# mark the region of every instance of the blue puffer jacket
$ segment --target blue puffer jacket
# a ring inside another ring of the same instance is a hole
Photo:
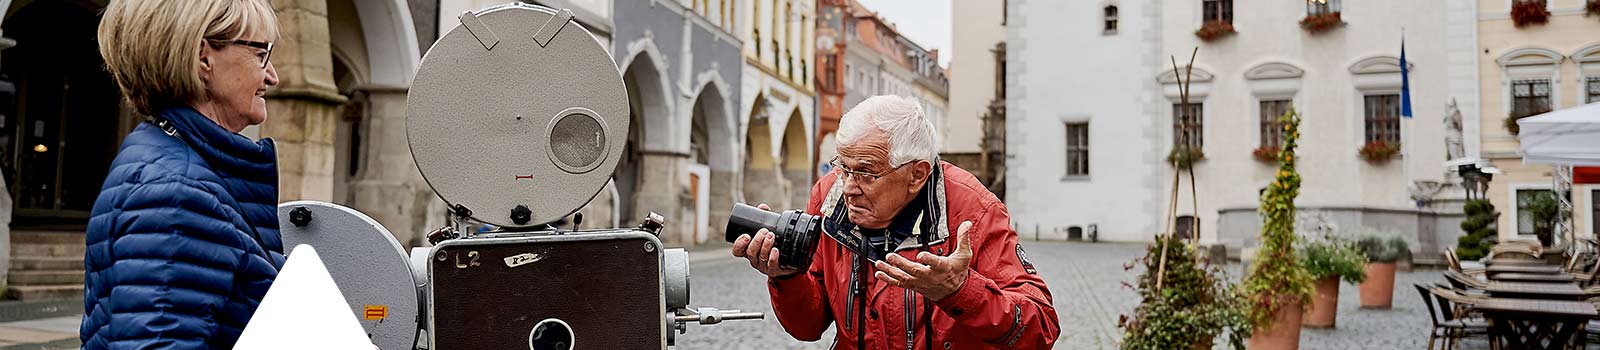
[[[274,147],[270,140],[255,142],[226,130],[193,109],[185,107],[161,111],[154,119],[167,121],[164,126],[143,122],[126,138],[95,203],[87,229],[85,312],[80,331],[84,349],[231,349],[284,262],[276,212],[278,180]]]

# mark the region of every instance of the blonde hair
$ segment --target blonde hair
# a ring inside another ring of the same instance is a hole
[[[107,69],[139,113],[150,115],[164,108],[203,102],[205,98],[205,87],[200,74],[199,53],[207,42],[228,42],[252,34],[263,34],[271,40],[276,40],[278,33],[276,14],[267,0],[112,0],[106,8],[98,30],[98,47]]]

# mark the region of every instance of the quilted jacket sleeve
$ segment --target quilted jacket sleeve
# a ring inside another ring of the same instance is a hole
[[[91,248],[88,264],[93,269],[89,287],[102,298],[100,316],[108,318],[105,328],[99,332],[109,349],[209,349],[220,338],[237,337],[236,330],[218,324],[240,324],[228,301],[235,285],[236,271],[248,268],[247,253],[239,247],[251,246],[240,240],[253,236],[241,230],[243,217],[218,198],[210,184],[173,175],[161,181],[128,185],[112,201],[115,207],[90,225]],[[106,244],[95,250],[96,242]]]

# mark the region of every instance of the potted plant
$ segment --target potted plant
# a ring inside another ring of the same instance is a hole
[[[1141,301],[1131,314],[1123,314],[1118,321],[1118,327],[1125,329],[1121,348],[1126,350],[1211,349],[1216,337],[1226,332],[1230,348],[1243,349],[1243,342],[1250,334],[1249,323],[1245,320],[1244,309],[1220,268],[1197,256],[1197,250],[1185,240],[1175,237],[1163,240],[1159,235],[1155,244],[1150,245],[1146,255],[1125,266],[1129,270],[1142,265],[1145,270],[1136,278],[1137,285],[1123,284],[1138,291]],[[1166,252],[1166,264],[1164,269],[1159,265],[1164,243]]]
[[[1204,154],[1197,148],[1193,148],[1185,146],[1177,146],[1169,154],[1167,158],[1168,163],[1180,170],[1185,170],[1190,168],[1196,163],[1205,159]]]
[[[1336,326],[1336,321],[1340,280],[1353,284],[1361,283],[1366,277],[1365,267],[1368,259],[1357,249],[1349,243],[1333,239],[1324,239],[1307,242],[1302,249],[1301,262],[1314,281],[1316,294],[1308,311],[1303,326],[1310,328],[1331,328]]]
[[[1343,25],[1340,12],[1325,12],[1321,13],[1309,14],[1299,22],[1302,28],[1311,34],[1317,34],[1328,31]]]
[[[1526,205],[1532,224],[1533,232],[1543,246],[1547,247],[1553,245],[1553,234],[1555,225],[1562,216],[1561,208],[1553,193],[1541,192],[1533,196]]]
[[[1392,305],[1395,273],[1397,263],[1405,257],[1409,256],[1408,243],[1400,236],[1384,236],[1369,234],[1358,239],[1357,245],[1367,260],[1365,267],[1366,280],[1360,283],[1360,289],[1361,309],[1390,309]]]
[[[1487,200],[1479,199],[1467,201],[1463,206],[1466,217],[1459,226],[1466,234],[1458,239],[1456,250],[1457,257],[1462,260],[1477,260],[1487,256],[1493,243],[1491,239],[1497,234],[1493,226],[1498,216],[1493,205]]]
[[[1272,164],[1276,164],[1278,153],[1281,151],[1279,147],[1265,146],[1260,146],[1251,153],[1254,159],[1260,162]]]
[[[1296,258],[1294,224],[1296,211],[1294,201],[1298,194],[1301,178],[1296,171],[1294,152],[1297,146],[1299,118],[1292,110],[1280,119],[1285,130],[1282,150],[1279,155],[1280,163],[1275,180],[1261,197],[1259,211],[1264,218],[1260,235],[1262,244],[1253,263],[1241,285],[1241,296],[1251,306],[1247,316],[1253,328],[1249,343],[1251,349],[1298,349],[1302,307],[1312,296],[1311,276]]]
[[[1231,23],[1226,21],[1215,20],[1205,22],[1194,34],[1204,42],[1211,42],[1236,33],[1235,29]]]
[[[1387,162],[1399,154],[1400,144],[1393,144],[1380,140],[1368,141],[1357,151],[1363,159],[1374,164],[1379,164]]]
[[[1540,25],[1547,23],[1551,14],[1547,9],[1546,0],[1513,0],[1510,16],[1517,28],[1521,28],[1537,24]]]

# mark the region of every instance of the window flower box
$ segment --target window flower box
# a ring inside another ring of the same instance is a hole
[[[1396,143],[1392,144],[1384,141],[1370,141],[1360,148],[1359,153],[1362,158],[1368,162],[1376,164],[1385,163],[1391,160],[1399,154],[1400,149],[1400,145]]]
[[[1204,42],[1212,42],[1236,33],[1235,29],[1231,23],[1224,21],[1207,21],[1194,34]]]
[[[1281,150],[1279,147],[1262,146],[1255,149],[1252,153],[1255,160],[1264,163],[1273,164],[1278,161],[1278,156]]]
[[[1513,0],[1512,8],[1510,14],[1511,18],[1517,28],[1522,28],[1533,25],[1542,25],[1547,23],[1551,14],[1547,8],[1545,0]]]
[[[1309,14],[1299,22],[1302,28],[1311,34],[1319,34],[1339,27],[1343,25],[1341,14],[1340,12],[1327,12],[1329,13]]]
[[[1200,150],[1186,147],[1181,147],[1172,149],[1167,158],[1168,163],[1178,170],[1185,170],[1190,168],[1196,163],[1205,159],[1204,155]]]

